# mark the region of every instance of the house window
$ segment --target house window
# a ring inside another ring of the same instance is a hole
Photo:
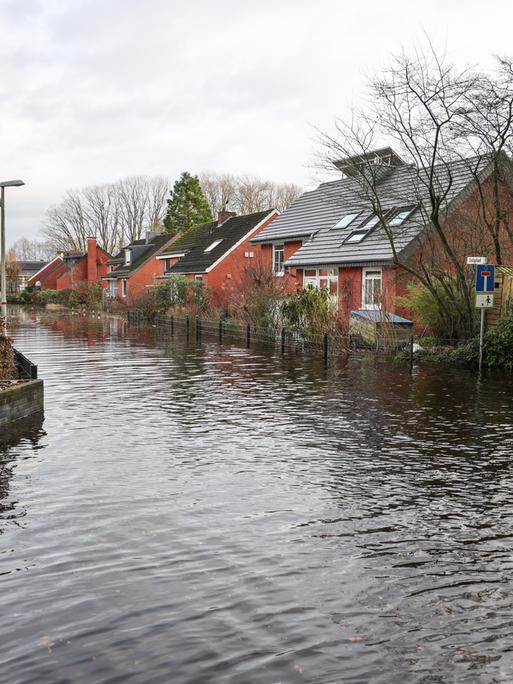
[[[125,265],[130,265],[131,263],[131,251],[129,248],[125,248]]]
[[[352,213],[346,214],[335,224],[334,228],[345,228],[349,226],[360,214],[360,212],[356,212]]]
[[[317,269],[305,269],[303,277],[303,286],[305,289],[310,285],[311,285],[320,289],[327,289],[335,302],[338,300],[338,268],[321,268]]]
[[[284,251],[284,244],[273,244],[273,274],[279,276],[283,275]]]
[[[172,259],[170,258],[166,258],[165,261],[165,271],[169,271],[171,269],[172,263]]]
[[[126,279],[122,279],[122,297],[126,297],[127,293],[127,281]]]
[[[118,285],[117,280],[110,280],[109,283],[109,294],[111,298],[117,298],[118,294]]]
[[[196,274],[195,276],[195,280],[198,281],[202,281],[203,279],[203,275],[199,274]]]
[[[218,246],[224,240],[222,239],[217,239],[207,247],[204,251],[206,253],[210,252]]]
[[[381,269],[363,269],[362,276],[362,309],[378,309],[381,303],[382,285],[382,273]]]
[[[254,252],[252,251],[248,251],[244,252],[244,257],[247,258],[253,258],[254,256]]]

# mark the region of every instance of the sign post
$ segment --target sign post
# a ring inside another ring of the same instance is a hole
[[[476,297],[476,308],[481,308],[479,347],[479,373],[481,373],[482,367],[483,344],[485,316],[485,309],[493,307],[494,299],[493,295],[495,287],[495,266],[491,264],[481,264],[476,264],[476,279],[475,283]]]

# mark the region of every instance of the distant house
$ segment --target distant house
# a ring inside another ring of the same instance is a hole
[[[51,289],[78,289],[85,284],[102,283],[101,277],[107,272],[107,263],[111,256],[97,244],[96,239],[92,237],[87,239],[87,250],[83,252],[66,252],[58,254],[49,262],[44,265],[28,279],[27,286],[37,286],[44,290]]]
[[[192,279],[203,281],[212,291],[214,304],[221,306],[225,304],[231,291],[236,287],[242,274],[250,264],[255,263],[256,251],[250,240],[271,224],[279,214],[276,210],[268,210],[238,217],[234,212],[219,212],[217,220],[196,227],[172,244],[169,250],[162,250],[157,258],[165,263],[163,278],[179,275]]]
[[[315,190],[304,193],[269,226],[252,239],[253,246],[260,248],[264,257],[278,275],[287,278],[299,287],[313,286],[328,289],[338,305],[341,315],[347,317],[353,312],[383,309],[392,314],[411,314],[396,304],[396,297],[406,293],[406,283],[413,278],[396,265],[390,240],[362,190],[362,181],[358,177],[363,167],[349,159],[335,163],[345,174],[342,179],[322,184]],[[397,253],[405,263],[409,259],[417,263],[428,232],[429,223],[424,220],[421,206],[424,192],[412,167],[406,164],[389,147],[368,154],[379,171],[377,189]],[[475,181],[468,159],[449,162],[438,170],[439,175],[451,174],[446,204],[454,239],[469,233],[469,226],[457,213],[469,207],[468,214],[474,213],[469,204],[475,200]],[[483,168],[480,178],[486,180],[487,168]]]
[[[32,276],[39,271],[46,265],[46,261],[16,261],[12,270],[14,275],[8,279],[8,294],[16,294],[24,290]]]
[[[133,242],[121,249],[118,254],[108,260],[108,271],[103,277],[103,281],[108,287],[108,293],[111,298],[116,298],[123,300],[128,297],[135,297],[143,293],[146,289],[154,284],[154,279],[164,274],[165,262],[155,257],[160,251],[170,246],[177,238],[166,233],[147,232],[144,238]]]

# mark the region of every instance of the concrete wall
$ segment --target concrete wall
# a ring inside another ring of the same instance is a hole
[[[4,390],[0,390],[0,431],[16,421],[36,413],[44,411],[44,401],[43,380],[33,380],[14,385]]]

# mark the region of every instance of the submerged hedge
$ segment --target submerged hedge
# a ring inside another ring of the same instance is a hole
[[[490,368],[501,368],[509,371],[513,371],[513,315],[500,319],[496,326],[490,329],[485,333],[483,341],[483,366]],[[422,349],[416,352],[414,356],[416,361],[422,364],[438,363],[457,366],[477,366],[479,359],[479,338],[474,338],[456,348],[451,349],[436,347],[429,349]],[[401,360],[408,358],[408,352],[402,352],[397,359]],[[421,347],[422,341],[419,341]]]

